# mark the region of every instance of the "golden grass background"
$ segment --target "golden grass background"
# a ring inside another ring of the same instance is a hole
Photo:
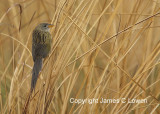
[[[100,114],[113,113],[130,113],[128,114],[151,113],[156,114],[160,113],[160,64],[160,0],[21,0],[1,0],[0,3],[0,113],[12,113],[10,114],[33,113],[64,114],[73,113],[77,114],[86,113]],[[51,31],[53,38],[51,54],[43,62],[43,68],[41,72],[37,83],[35,92],[31,95],[31,99],[27,102],[29,95],[32,68],[33,62],[31,53],[32,35],[32,31],[37,24],[42,22],[46,22],[54,24],[55,26]],[[85,99],[101,98],[112,99],[130,98],[143,99],[147,99],[147,103],[135,103],[131,104],[127,103],[110,103],[102,104],[98,103],[88,104],[72,104],[69,102],[70,98]]]

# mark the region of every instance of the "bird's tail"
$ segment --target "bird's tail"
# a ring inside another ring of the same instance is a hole
[[[36,85],[36,84],[38,77],[40,71],[42,67],[42,58],[36,58],[36,61],[35,59],[34,64],[32,74],[31,89],[31,91],[33,91]]]

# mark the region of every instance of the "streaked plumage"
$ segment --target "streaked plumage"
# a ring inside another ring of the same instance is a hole
[[[38,78],[39,73],[42,67],[42,59],[48,56],[49,53],[51,48],[51,35],[49,31],[49,26],[52,24],[43,23],[39,24],[33,31],[32,36],[32,55],[34,63],[32,74],[31,88],[31,92],[34,89]]]

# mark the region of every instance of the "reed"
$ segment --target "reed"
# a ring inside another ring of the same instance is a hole
[[[152,0],[25,0],[21,1],[15,0],[1,0],[0,5],[0,113],[6,113],[17,114],[25,113],[72,114],[83,113],[88,114],[93,113],[97,114],[116,113],[153,113],[157,114],[160,113],[160,109],[159,105],[160,101],[160,37],[159,27],[160,23],[159,19],[160,13],[159,4],[160,4],[158,0],[150,1]],[[55,26],[51,31],[53,38],[51,54],[43,61],[43,67],[38,80],[35,91],[30,95],[30,86],[33,63],[31,51],[32,39],[32,29],[41,22],[53,23]],[[84,103],[72,103],[74,99],[87,101]],[[144,100],[144,103],[134,103],[134,100]],[[106,99],[106,103],[101,103],[102,98]]]

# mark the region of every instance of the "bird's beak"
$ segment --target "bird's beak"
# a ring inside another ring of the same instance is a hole
[[[52,24],[48,25],[48,28],[50,28],[54,26],[55,25]]]

